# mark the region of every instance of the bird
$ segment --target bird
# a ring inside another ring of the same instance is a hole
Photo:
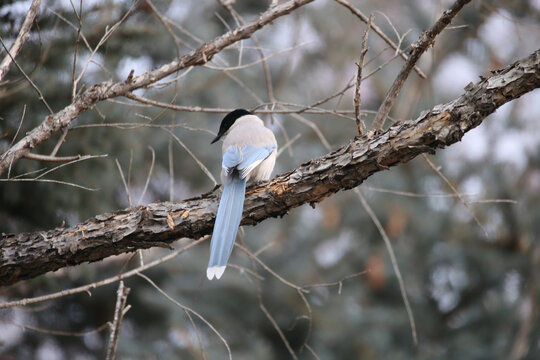
[[[242,216],[245,194],[246,184],[269,180],[274,167],[277,153],[277,141],[272,131],[266,127],[261,119],[245,109],[236,109],[225,116],[222,120],[216,137],[212,140],[211,145],[222,138],[222,157],[221,180],[223,184],[223,189],[214,225],[210,247],[210,256],[207,268],[207,277],[210,281],[214,278],[220,279],[224,272],[232,250]]]

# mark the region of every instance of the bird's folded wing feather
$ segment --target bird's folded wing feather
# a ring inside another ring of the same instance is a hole
[[[242,152],[240,148],[236,146],[230,146],[227,150],[223,155],[222,162],[222,166],[225,176],[229,176],[232,171],[242,162],[243,156]]]
[[[241,150],[242,155],[242,159],[236,168],[240,171],[240,177],[243,179],[247,177],[251,171],[252,171],[264,160],[275,150],[276,146],[275,144],[262,147],[257,147],[250,145],[243,146]]]

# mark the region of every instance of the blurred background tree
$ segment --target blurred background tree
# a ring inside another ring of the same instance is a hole
[[[225,338],[234,359],[320,358],[329,359],[536,359],[540,357],[539,295],[540,171],[539,144],[540,93],[536,91],[504,106],[457,144],[430,157],[466,200],[462,203],[422,157],[372,177],[359,188],[382,223],[394,248],[415,317],[419,342],[415,347],[398,282],[379,232],[353,191],[339,193],[314,207],[302,206],[281,219],[270,219],[254,227],[243,227],[241,242],[254,253],[261,248],[260,259],[286,279],[309,290],[304,296],[258,267],[261,278],[251,275],[252,261],[236,249],[231,259],[233,266],[218,283],[205,280],[208,247],[206,243],[144,273],[177,301],[201,314]],[[211,111],[174,111],[122,98],[101,102],[72,123],[57,156],[108,154],[60,167],[42,178],[70,183],[5,181],[0,184],[0,230],[4,233],[45,230],[132,205],[168,200],[177,201],[211,190],[214,183],[168,129],[218,178],[221,146],[209,144],[224,114],[219,109],[241,108],[296,109],[327,98],[354,83],[365,25],[336,1],[317,1],[280,19],[256,33],[256,37],[226,49],[204,66],[191,68],[167,78],[158,85],[135,93],[165,103],[203,108]],[[71,103],[73,79],[85,69],[79,88],[109,79],[122,80],[160,66],[235,27],[239,19],[217,1],[84,1],[44,0],[29,37],[17,59],[55,112]],[[540,2],[533,0],[474,1],[464,9],[419,62],[427,80],[412,72],[391,113],[392,119],[412,119],[424,110],[457,97],[468,83],[533,52],[540,42]],[[0,310],[0,355],[7,359],[99,359],[105,356],[109,333],[105,324],[113,319],[117,285],[107,286],[33,306]],[[206,324],[168,300],[143,278],[133,277],[124,282],[131,290],[118,341],[118,357],[124,359],[228,358],[226,346]],[[347,143],[355,134],[352,88],[314,108],[312,113],[263,115],[284,149],[277,160],[277,174]],[[374,13],[374,23],[405,50],[450,5],[449,1],[416,0],[412,1],[356,1],[352,4],[365,14]],[[6,151],[19,129],[17,139],[42,122],[49,111],[14,65],[0,84],[0,151]],[[97,281],[138,265],[129,253],[100,262],[64,269],[0,290],[1,301],[40,295]],[[362,107],[367,128],[403,62],[388,45],[371,31],[364,74],[380,69],[362,82]],[[0,4],[0,34],[7,47],[15,39],[32,1],[7,1]],[[52,169],[59,164],[21,159],[10,168],[10,177]],[[244,20],[253,19],[268,8],[268,2],[229,1]],[[62,138],[61,132],[35,149],[37,153],[49,154]],[[128,14],[125,20],[92,57],[92,51],[109,28]],[[154,249],[143,251],[144,262],[163,256],[168,250]],[[265,64],[272,80],[266,83]],[[260,61],[260,50],[268,59]]]

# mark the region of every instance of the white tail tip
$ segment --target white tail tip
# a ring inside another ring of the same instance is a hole
[[[210,281],[211,280],[214,278],[215,275],[216,279],[218,279],[222,276],[225,270],[226,266],[215,266],[207,268],[207,277]]]

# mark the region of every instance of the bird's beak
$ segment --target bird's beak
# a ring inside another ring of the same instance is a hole
[[[221,134],[217,133],[219,134],[211,141],[211,145],[212,144],[216,142],[221,138],[222,134]]]

